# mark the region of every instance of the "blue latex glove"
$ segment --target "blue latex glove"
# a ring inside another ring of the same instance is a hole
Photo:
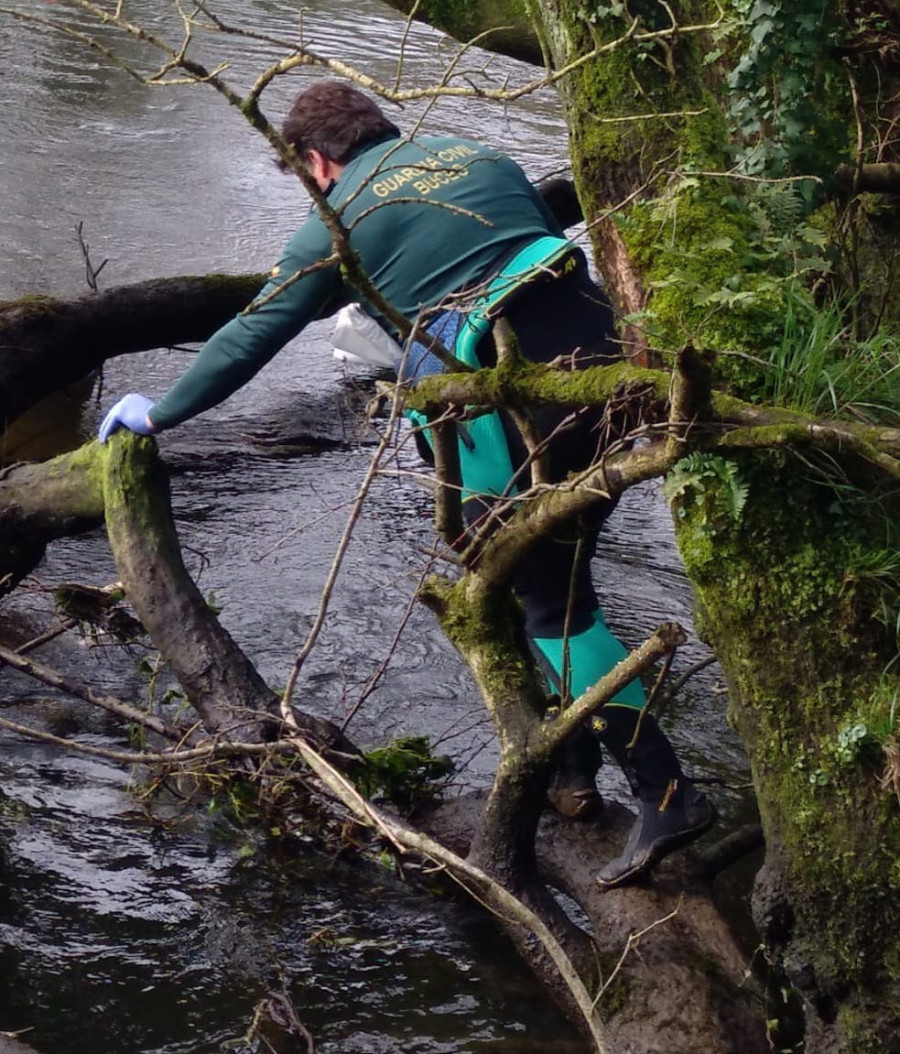
[[[105,416],[98,432],[99,443],[105,443],[109,436],[118,429],[123,426],[140,435],[151,435],[154,430],[149,426],[147,416],[148,411],[155,402],[142,394],[130,393],[118,401]]]

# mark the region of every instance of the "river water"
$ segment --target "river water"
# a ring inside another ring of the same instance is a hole
[[[211,1052],[246,1029],[256,1000],[283,981],[322,1052],[515,1052],[581,1049],[489,926],[468,909],[433,905],[387,874],[378,879],[346,860],[326,861],[303,849],[278,864],[223,820],[201,814],[150,820],[135,802],[127,771],[0,736],[0,918],[0,1030],[23,1029],[40,1054]],[[267,270],[308,207],[297,181],[277,171],[262,140],[208,87],[146,87],[70,38],[12,20],[4,6],[86,27],[65,5],[22,2],[0,6],[0,245],[0,299],[31,293],[78,296],[85,291],[84,266],[74,229],[80,222],[103,287],[173,274]],[[173,472],[174,505],[189,565],[222,610],[222,620],[272,685],[281,685],[313,616],[346,514],[366,467],[371,441],[354,418],[355,389],[372,379],[348,377],[330,354],[330,324],[316,324],[225,405],[161,437],[160,447]],[[357,528],[320,643],[304,670],[296,702],[340,721],[351,713],[362,684],[391,646],[428,556],[431,500],[414,478],[418,462],[404,448],[393,473],[379,482]],[[348,727],[362,745],[410,732],[427,734],[459,759],[458,788],[485,784],[495,759],[492,733],[462,664],[423,610],[414,607],[385,678]],[[224,19],[286,39],[298,33],[322,56],[340,57],[381,80],[428,84],[454,53],[445,39],[370,0],[294,4],[262,0],[217,0],[213,9]],[[679,568],[666,508],[655,487],[628,494],[602,540],[595,569],[610,622],[628,643],[637,643],[663,619],[675,619],[692,631],[690,589]],[[509,109],[470,100],[438,103],[426,116],[428,130],[461,131],[510,151],[536,180],[565,168],[565,131],[554,95],[545,92]],[[713,669],[698,677],[671,710],[666,726],[690,766],[730,784],[716,795],[728,817],[744,815],[743,758],[723,719],[724,700]],[[116,578],[102,534],[54,546],[34,583],[0,608],[1,625],[25,636],[47,625],[49,587],[62,580],[101,585]],[[131,698],[147,696],[136,653],[115,653],[75,634],[42,650],[39,656]],[[185,351],[160,350],[108,363],[100,402],[104,407],[130,389],[159,395],[184,366]],[[204,62],[228,62],[227,77],[245,88],[274,54],[262,41],[204,35],[196,42]],[[0,708],[20,718],[37,705],[63,726],[74,717],[69,705],[6,673],[0,686]],[[471,83],[523,82],[533,70],[474,51],[462,60]],[[176,29],[168,2],[132,0],[128,17],[162,35]],[[277,119],[314,70],[277,81],[266,94],[266,110]],[[102,40],[144,71],[152,67],[146,49],[105,29]],[[104,722],[75,715],[83,742],[122,743]],[[600,778],[605,793],[624,796],[621,775],[606,766]],[[677,663],[680,670],[707,656],[694,638]],[[392,116],[407,128],[424,113],[424,105],[412,104]],[[86,437],[95,429],[101,410],[92,402],[80,423]]]

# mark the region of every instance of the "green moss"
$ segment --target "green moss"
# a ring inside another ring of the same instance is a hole
[[[630,394],[663,403],[667,398],[671,380],[669,374],[660,370],[638,369],[625,362],[576,372],[564,371],[547,366],[522,361],[514,364],[503,364],[493,369],[484,369],[466,377],[465,401],[472,405],[491,405],[502,402],[535,404],[560,402],[573,406],[601,403],[624,387]],[[459,384],[458,376],[434,375],[423,379],[405,395],[405,406],[420,413],[442,413],[446,407],[448,385]]]
[[[840,499],[835,491],[775,454],[741,459],[752,489],[741,524],[728,526],[717,515],[716,494],[689,504],[677,523],[678,543],[702,613],[702,630],[717,652],[731,683],[732,717],[750,756],[762,820],[770,841],[783,846],[789,897],[807,943],[790,951],[792,961],[814,964],[817,987],[851,1009],[878,993],[881,1001],[895,1000],[900,989],[900,867],[900,810],[895,796],[880,787],[884,761],[876,729],[885,719],[886,700],[877,696],[892,654],[890,637],[875,617],[878,595],[851,572],[863,552],[872,548],[880,527],[863,504]],[[713,517],[721,527],[712,538],[705,528]],[[847,1050],[879,1049],[851,1044]]]
[[[505,748],[524,735],[530,740],[530,761],[526,768],[519,756],[503,750],[501,766],[511,765],[507,776],[525,785],[534,769],[546,761],[549,751],[533,733],[538,726],[534,722],[542,717],[546,703],[545,689],[529,651],[523,634],[523,615],[520,603],[508,588],[474,589],[468,576],[453,584],[436,577],[427,580],[420,590],[420,598],[435,612],[446,635],[470,666],[492,713],[500,719],[496,722]]]
[[[611,1020],[619,1013],[628,1008],[635,993],[636,986],[633,979],[629,982],[625,972],[617,969],[620,959],[612,954],[606,955],[597,952],[597,976],[595,982],[598,993],[604,984],[609,984],[597,1003],[597,1009],[602,1021],[607,1022]]]
[[[728,182],[689,174],[728,169],[729,133],[721,105],[704,81],[703,44],[700,34],[683,34],[674,45],[628,43],[578,68],[561,87],[569,112],[573,166],[587,214],[593,216],[622,201],[642,186],[647,188],[637,202],[615,214],[619,232],[649,294],[646,327],[656,348],[675,349],[690,341],[700,348],[757,352],[780,332],[784,308],[780,276],[773,277],[771,261],[759,261],[754,274],[752,255],[753,219]],[[604,6],[582,0],[566,0],[559,6],[567,33],[564,61],[621,36],[626,21],[599,13]],[[758,372],[746,359],[726,358],[719,368],[731,383],[758,384]],[[716,16],[708,4],[694,2],[680,5],[680,20],[686,24],[702,22]],[[667,158],[666,173],[676,170],[686,174],[677,180],[647,168],[646,158]],[[639,4],[643,18],[662,14],[661,6]],[[639,118],[656,113],[667,117]]]
[[[48,306],[60,303],[55,298],[41,294],[26,294],[16,299],[9,301],[0,301],[0,321],[5,321],[4,315],[18,315],[17,322],[30,312],[38,313],[42,311]]]
[[[415,17],[465,43],[480,36],[480,45],[533,63],[542,62],[533,24],[527,12],[525,0],[430,0],[423,0],[415,9]],[[414,10],[411,0],[391,4],[408,12]]]
[[[522,671],[523,663],[521,657],[515,656],[517,649],[517,631],[522,619],[521,609],[510,593],[504,590],[497,590],[484,593],[473,599],[466,578],[448,589],[442,589],[442,609],[439,615],[442,627],[450,640],[463,654],[480,653],[488,669],[498,669],[498,684],[501,688],[509,679],[509,673]],[[512,671],[506,669],[512,653],[514,657],[511,663]]]
[[[108,534],[114,549],[117,543],[124,546],[128,545],[128,533],[139,530],[161,538],[173,537],[173,528],[169,503],[169,486],[167,473],[157,455],[155,440],[122,430],[104,445],[92,444],[92,448],[100,453],[97,471],[101,473]]]
[[[684,34],[674,43],[625,43],[577,69],[561,86],[573,114],[571,152],[578,182],[586,192],[597,195],[595,204],[601,208],[617,202],[647,175],[643,161],[646,157],[674,157],[673,165],[721,168],[728,137],[720,107],[702,80],[701,44],[696,35]],[[627,21],[604,13],[605,5],[577,0],[565,0],[560,5],[560,21],[565,27],[565,42],[556,62],[563,63],[625,35]],[[688,2],[680,5],[683,24],[706,20],[708,12],[706,3]],[[666,18],[661,5],[650,3],[628,13],[640,15],[644,26],[651,27],[655,18]],[[669,116],[647,120],[630,120],[655,111]]]
[[[780,340],[785,312],[785,261],[774,260],[771,251],[761,251],[759,232],[746,204],[724,189],[719,181],[688,179],[662,197],[640,203],[618,221],[621,234],[640,271],[649,294],[646,324],[658,346],[676,348],[692,342],[696,347],[758,354]],[[742,357],[721,357],[717,366],[718,375],[742,391],[759,386],[759,367]]]

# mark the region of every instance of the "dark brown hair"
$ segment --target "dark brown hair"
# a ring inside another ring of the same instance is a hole
[[[383,113],[377,104],[361,92],[345,83],[329,80],[321,80],[299,94],[282,125],[282,135],[294,148],[301,161],[305,161],[308,149],[316,149],[338,164],[344,164],[360,148],[400,134],[399,129]]]

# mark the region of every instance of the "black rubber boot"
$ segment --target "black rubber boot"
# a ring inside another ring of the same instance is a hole
[[[603,810],[603,801],[596,787],[595,777],[602,760],[599,742],[594,734],[585,727],[581,727],[557,750],[557,763],[547,791],[548,800],[558,813],[569,819],[584,820],[596,817]]]
[[[710,828],[717,818],[716,809],[683,773],[670,743],[651,715],[632,708],[614,705],[601,708],[595,725],[602,741],[623,769],[639,802],[638,816],[622,853],[603,868],[596,878],[601,888],[612,888],[636,881],[651,870],[670,853],[692,842]]]

